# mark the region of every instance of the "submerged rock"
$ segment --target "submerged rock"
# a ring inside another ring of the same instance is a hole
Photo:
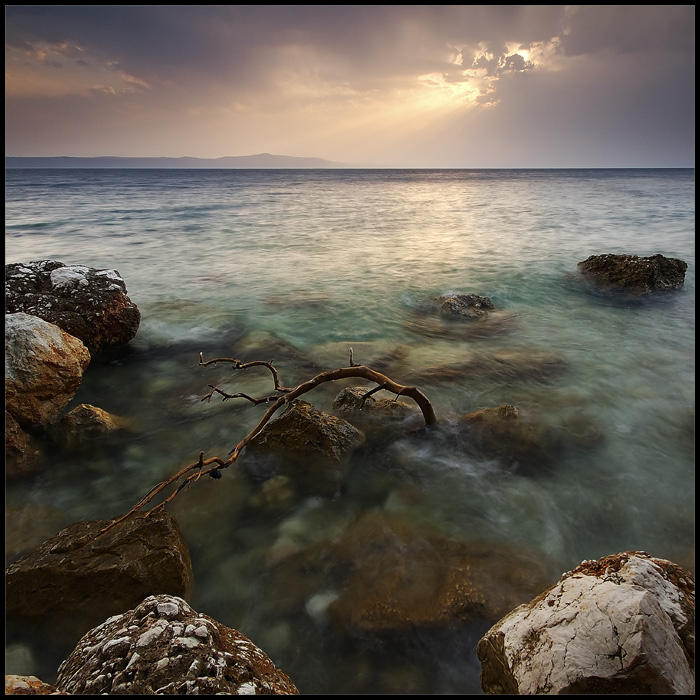
[[[585,561],[575,569],[563,575],[558,583],[528,603],[518,607],[494,625],[478,643],[477,653],[482,665],[481,682],[485,694],[694,694],[694,577],[668,560],[652,558],[644,552],[624,552],[594,561]]]
[[[454,293],[440,296],[432,300],[422,309],[416,311],[406,325],[409,331],[430,338],[442,338],[456,340],[468,340],[489,337],[512,329],[514,317],[512,313],[497,309],[489,297],[475,294]]]
[[[148,597],[132,610],[112,617],[86,634],[59,668],[56,685],[60,690],[73,694],[131,694],[135,695],[164,694],[232,695],[255,694],[300,694],[294,684],[261,649],[238,631],[224,626],[208,616],[195,611],[181,598],[167,594]]]
[[[334,412],[345,418],[365,434],[368,442],[386,442],[406,434],[410,429],[422,427],[424,423],[420,410],[416,404],[412,405],[396,398],[387,398],[375,394],[366,396],[374,387],[353,386],[342,389],[333,401],[332,407]]]
[[[593,255],[576,265],[585,278],[604,291],[623,292],[635,295],[644,295],[682,288],[688,264],[682,260],[657,254],[649,257],[641,257],[633,255],[602,254],[604,255]]]
[[[47,629],[50,633],[77,638],[99,622],[136,604],[149,594],[166,593],[188,597],[193,583],[189,551],[176,521],[168,512],[159,512],[148,518],[131,517],[96,539],[97,534],[113,521],[108,520],[74,523],[5,569],[7,622],[15,625],[32,624]]]
[[[494,543],[451,540],[438,533],[427,533],[404,515],[367,511],[342,531],[329,534],[327,538],[285,558],[271,570],[268,596],[275,606],[273,614],[291,614],[302,608],[350,637],[384,638],[420,630],[445,631],[472,621],[495,620],[551,581],[544,563],[530,553]]]
[[[496,459],[507,467],[520,472],[537,472],[545,468],[551,468],[562,447],[560,436],[542,422],[535,420],[532,416],[513,405],[502,405],[497,407],[490,407],[462,415],[456,420],[455,425],[460,444],[464,445],[467,452],[488,459]]]
[[[45,260],[26,263],[16,263],[5,265],[5,303],[6,315],[20,312],[36,316],[55,325],[79,339],[92,351],[126,345],[136,335],[140,322],[140,312],[128,296],[125,282],[116,270],[91,268],[81,265],[66,265],[60,261]]]
[[[510,381],[528,379],[547,381],[562,374],[568,366],[565,358],[555,353],[526,348],[502,348],[490,354],[478,353],[468,353],[463,361],[431,366],[418,370],[412,370],[409,366],[403,374],[404,381],[420,385],[432,383],[488,381]]]
[[[5,393],[6,409],[23,429],[45,428],[56,422],[61,412],[78,391],[83,375],[90,362],[90,354],[82,342],[57,326],[35,316],[24,313],[13,313],[5,316]]]

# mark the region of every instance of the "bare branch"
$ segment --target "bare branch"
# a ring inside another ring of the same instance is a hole
[[[234,358],[217,358],[206,361],[203,360],[203,355],[200,351],[200,366],[205,366],[221,362],[231,363],[234,365],[233,369],[236,370],[246,369],[257,366],[263,366],[269,369],[273,377],[275,391],[286,392],[292,391],[292,389],[281,386],[279,379],[278,373],[272,362],[260,361],[254,361],[243,363],[239,360]]]
[[[202,400],[210,400],[214,393],[222,395],[223,399],[243,398],[255,404],[271,403],[257,424],[229,453],[229,457],[225,460],[217,457],[204,458],[204,451],[200,452],[198,461],[181,469],[175,474],[154,486],[146,494],[130,511],[115,520],[99,532],[97,536],[102,535],[121,522],[140,511],[167,488],[182,480],[176,488],[159,503],[140,516],[146,517],[165,508],[181,491],[200,479],[204,474],[216,479],[221,477],[221,470],[228,468],[237,460],[242,451],[265,426],[279,408],[324,383],[354,377],[365,379],[376,383],[377,387],[370,390],[363,396],[363,400],[380,390],[385,389],[399,396],[407,396],[417,403],[422,413],[426,427],[434,426],[437,421],[432,405],[427,397],[416,387],[400,385],[382,374],[364,365],[354,365],[351,348],[349,367],[323,372],[300,384],[294,388],[285,388],[280,385],[277,373],[271,362],[258,361],[246,363],[230,358],[217,358],[205,362],[200,352],[200,365],[204,366],[221,362],[233,363],[235,369],[246,369],[250,367],[263,366],[269,369],[275,382],[275,388],[281,395],[256,399],[242,393],[230,394],[212,385],[208,385],[211,390]]]
[[[277,399],[277,396],[270,396],[256,399],[244,393],[230,394],[212,385],[208,385],[211,389],[211,391],[199,401],[209,401],[214,393],[218,393],[223,396],[222,402],[228,399],[239,398],[243,398],[254,404],[268,403]]]

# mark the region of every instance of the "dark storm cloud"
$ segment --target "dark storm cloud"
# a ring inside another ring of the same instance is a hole
[[[278,60],[280,47],[291,46],[311,47],[342,60],[350,75],[366,76],[369,70],[394,76],[409,75],[439,67],[433,57],[448,41],[459,48],[483,41],[501,43],[524,32],[526,41],[548,40],[560,27],[562,8],[518,6],[367,6],[320,5],[202,6],[185,5],[143,6],[8,6],[6,17],[6,44],[25,49],[42,43],[79,46],[86,54],[117,62],[122,69],[146,80],[169,80],[197,76],[245,83],[262,78]]]

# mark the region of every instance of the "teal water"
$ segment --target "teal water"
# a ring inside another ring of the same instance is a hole
[[[48,513],[32,526],[44,538],[71,522],[115,516],[129,509],[153,484],[197,459],[200,450],[224,456],[258,421],[262,409],[246,403],[201,402],[211,382],[235,391],[269,391],[265,375],[233,377],[223,366],[198,367],[200,351],[208,358],[272,347],[277,357],[239,357],[244,360],[274,359],[288,385],[346,364],[352,347],[355,361],[370,365],[391,358],[391,379],[420,386],[446,425],[456,414],[511,403],[558,432],[595,433],[594,443],[553,455],[550,468],[524,473],[464,453],[452,440],[399,440],[381,450],[361,452],[343,491],[334,498],[300,498],[272,518],[251,518],[243,504],[255,488],[233,473],[193,488],[172,504],[191,549],[196,582],[193,607],[244,633],[263,648],[305,693],[479,693],[479,666],[473,648],[486,623],[467,626],[448,640],[414,634],[392,644],[368,639],[347,643],[323,619],[324,606],[339,593],[330,580],[321,580],[300,608],[283,614],[259,593],[270,579],[269,557],[291,540],[300,548],[339,532],[368,510],[401,517],[453,540],[499,542],[539,559],[555,578],[584,560],[638,548],[694,570],[694,401],[695,276],[694,170],[402,171],[283,171],[7,170],[6,175],[6,263],[45,259],[118,270],[143,317],[139,332],[122,357],[92,363],[72,404],[91,403],[133,420],[138,427],[129,445],[85,462],[60,459],[32,482],[7,487],[6,509]],[[585,292],[575,281],[576,263],[600,253],[663,254],[689,263],[683,290],[652,302],[632,304]],[[433,297],[452,291],[488,295],[504,319],[501,331],[479,336],[436,335],[427,310]],[[550,375],[500,373],[474,362],[459,380],[444,382],[420,373],[429,367],[503,355],[525,361],[553,355],[560,370]],[[305,398],[326,411],[339,387],[326,387]],[[35,657],[42,657],[42,640],[35,640]]]

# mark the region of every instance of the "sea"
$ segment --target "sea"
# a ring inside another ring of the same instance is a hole
[[[273,362],[284,386],[295,386],[319,373],[358,363],[377,368],[399,384],[415,386],[428,397],[438,418],[438,430],[378,433],[351,456],[342,485],[332,495],[292,489],[272,497],[245,469],[245,454],[218,479],[200,479],[169,503],[188,544],[195,576],[191,607],[248,636],[307,694],[481,694],[476,642],[496,620],[486,614],[433,624],[409,619],[402,585],[422,612],[438,595],[438,574],[418,565],[446,559],[447,543],[477,552],[489,571],[522,572],[522,559],[543,573],[538,593],[583,561],[630,550],[673,561],[694,573],[695,523],[695,169],[344,170],[7,169],[5,263],[48,260],[118,271],[141,314],[140,330],[124,351],[95,356],[67,410],[86,402],[129,420],[132,428],[121,443],[75,458],[54,453],[36,478],[6,485],[6,562],[12,561],[72,522],[118,517],[157,484],[204,455],[224,457],[257,424],[268,405],[208,395],[213,387],[260,397],[273,394],[272,375],[263,368],[235,372],[231,363],[199,364],[217,358]],[[611,295],[583,284],[576,265],[590,256],[610,253],[681,258],[688,266],[683,289],[639,299]],[[515,405],[538,447],[529,463],[476,449],[454,428],[462,414]],[[6,638],[6,673],[36,674],[49,683],[71,649],[50,645],[44,637]],[[495,309],[485,322],[450,323],[435,312],[437,298],[458,293],[487,296]],[[324,384],[300,398],[328,413],[341,388],[372,382],[347,380]],[[382,599],[389,622],[383,626],[363,606],[363,591]],[[336,606],[350,595],[360,608],[339,622]],[[528,589],[514,605],[535,597]],[[392,600],[404,613],[392,618]],[[373,397],[398,398],[382,389]]]

